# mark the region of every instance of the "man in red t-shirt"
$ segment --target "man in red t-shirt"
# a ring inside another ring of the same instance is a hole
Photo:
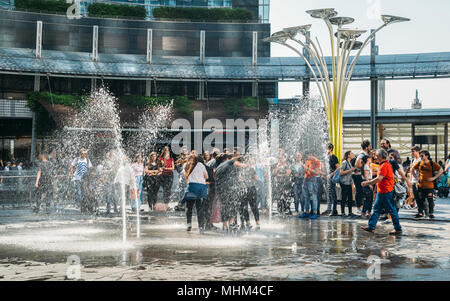
[[[380,164],[377,178],[370,181],[365,181],[361,183],[362,187],[370,185],[377,184],[377,195],[373,209],[373,213],[370,217],[368,227],[363,227],[362,229],[369,232],[374,233],[381,211],[384,207],[391,216],[395,230],[389,233],[391,235],[398,235],[402,233],[402,229],[400,225],[399,218],[394,201],[394,194],[395,184],[393,170],[392,166],[387,159],[389,154],[383,149],[381,149],[376,152],[377,160]]]

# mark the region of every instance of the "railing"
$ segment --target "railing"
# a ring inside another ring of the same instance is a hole
[[[1,99],[0,100],[0,117],[5,117],[26,118],[32,118],[32,113],[30,109],[26,106],[27,101],[25,100],[2,99]]]
[[[13,170],[15,171],[0,171],[0,206],[5,207],[6,205],[16,207],[29,207],[32,202],[33,198],[33,188],[35,183],[36,177],[36,172],[31,170],[23,171],[25,170],[19,171]]]

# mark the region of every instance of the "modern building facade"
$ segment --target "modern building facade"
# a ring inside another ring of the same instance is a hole
[[[106,83],[117,96],[132,94],[151,96],[174,95],[186,96],[199,102],[224,98],[256,96],[267,98],[277,98],[277,85],[280,81],[306,83],[312,80],[305,62],[300,57],[278,58],[270,57],[270,44],[262,43],[262,39],[270,35],[270,24],[256,21],[252,23],[214,23],[122,20],[84,17],[78,20],[70,20],[65,16],[22,12],[0,9],[0,121],[2,128],[0,145],[3,159],[31,157],[32,115],[25,105],[26,94],[31,91],[49,91],[60,94],[86,94],[102,82]],[[415,54],[381,55],[362,56],[358,61],[351,80],[369,80],[378,84],[390,79],[441,78],[450,76],[450,52]],[[438,148],[439,155],[446,153],[445,124],[450,118],[450,114],[443,120],[437,121],[435,116],[429,115],[423,116],[417,111],[407,118],[400,115],[389,122],[385,121],[383,108],[375,105],[378,111],[356,112],[344,116],[344,147],[357,151],[360,141],[371,136],[367,132],[373,119],[384,132],[379,131],[378,137],[386,136],[392,126],[379,126],[387,124],[402,124],[416,133],[425,133],[422,128],[432,129],[436,125]],[[405,154],[410,144],[424,142],[407,140],[414,136],[404,131],[405,143],[400,139],[393,144]],[[371,89],[371,101],[379,101],[382,96],[378,89]],[[354,137],[353,131],[361,133]],[[327,64],[330,65],[330,58],[326,58]]]
[[[202,76],[201,80],[190,77],[198,71],[203,71],[229,59],[248,60],[270,57],[270,46],[260,40],[270,35],[270,24],[256,21],[252,23],[192,22],[142,21],[84,17],[80,19],[69,19],[65,16],[51,14],[24,12],[0,9],[0,60],[4,59],[0,65],[0,121],[2,128],[0,135],[0,153],[4,160],[29,158],[31,154],[32,128],[32,114],[25,105],[26,94],[31,91],[48,91],[53,93],[81,95],[86,94],[101,83],[105,83],[116,96],[126,95],[165,96],[187,96],[192,100],[215,100],[234,97],[247,97],[252,96],[275,97],[277,93],[277,86],[275,82],[262,83],[258,85],[253,81],[226,78],[215,80]],[[37,73],[32,66],[38,63],[53,69]],[[145,75],[135,76],[132,71],[138,69],[145,70]],[[175,63],[180,69],[174,73],[167,69]],[[26,72],[19,72],[12,64],[20,64]],[[101,66],[110,68],[111,72],[101,71]],[[93,62],[92,68],[87,66]],[[200,63],[200,67],[192,65]]]

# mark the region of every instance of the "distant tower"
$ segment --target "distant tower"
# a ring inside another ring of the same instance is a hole
[[[418,90],[416,90],[416,98],[413,100],[412,105],[412,109],[422,109],[422,102],[419,100],[418,95]]]

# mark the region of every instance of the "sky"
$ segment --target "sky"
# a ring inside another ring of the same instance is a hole
[[[326,56],[331,55],[331,49],[329,45],[329,35],[326,25],[322,20],[312,18],[304,12],[309,9],[326,8],[335,8],[339,16],[346,16],[355,18],[354,23],[345,27],[371,30],[382,25],[380,14],[395,15],[410,18],[410,22],[393,24],[382,30],[376,35],[376,42],[379,47],[379,54],[427,53],[434,52],[450,52],[450,0],[444,0],[338,0],[271,0],[270,20],[272,33],[281,30],[285,27],[308,24],[312,24],[311,35],[318,38]],[[438,108],[450,108],[450,79],[427,79],[423,80],[392,80],[386,81],[386,109],[400,109],[411,108],[411,103],[415,96],[416,88],[419,92],[419,99],[423,102],[423,109]],[[366,81],[355,81],[350,83],[345,106],[346,110],[361,110],[370,108],[370,83]],[[301,94],[301,83],[279,83],[279,98],[288,98]],[[294,52],[281,45],[272,44],[271,57],[278,57],[297,56]],[[320,95],[314,81],[311,85],[311,93]],[[370,55],[370,47],[366,48],[361,55]],[[368,37],[366,33],[362,38]]]

